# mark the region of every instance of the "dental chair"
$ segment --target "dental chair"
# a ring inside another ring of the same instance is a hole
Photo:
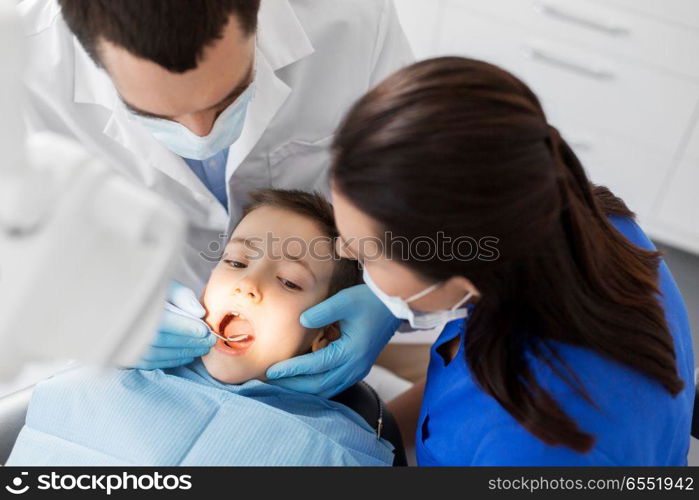
[[[33,386],[24,389],[0,398],[0,464],[5,464],[11,452],[18,435],[25,422],[25,418],[27,410],[31,397]]]
[[[362,381],[331,399],[347,406],[363,417],[368,424],[382,437],[391,443],[394,447],[394,466],[406,466],[407,464],[404,448],[397,424],[395,420],[371,386]],[[24,424],[26,415],[34,386],[30,387],[0,398],[0,465],[4,464],[8,459],[18,435]],[[695,417],[697,412],[695,408]]]

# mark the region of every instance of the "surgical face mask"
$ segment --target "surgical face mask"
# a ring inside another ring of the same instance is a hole
[[[162,144],[176,154],[184,158],[198,160],[204,160],[209,158],[232,145],[240,136],[242,132],[248,107],[253,97],[255,89],[255,82],[253,81],[244,92],[217,117],[209,134],[203,137],[198,136],[179,123],[169,120],[143,116],[131,113],[132,117],[148,130]]]
[[[363,268],[363,278],[365,282],[375,295],[383,302],[393,315],[400,319],[407,320],[410,326],[414,329],[420,330],[431,329],[443,329],[447,323],[456,319],[466,318],[469,311],[465,308],[460,308],[467,300],[473,296],[473,292],[470,292],[450,309],[446,310],[430,311],[426,312],[416,311],[410,308],[409,303],[425,296],[435,290],[441,283],[437,283],[414,295],[406,299],[400,297],[387,295],[375,284],[369,275],[366,267]]]

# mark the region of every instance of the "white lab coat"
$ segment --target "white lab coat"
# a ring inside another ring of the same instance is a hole
[[[28,123],[31,130],[49,130],[75,138],[95,154],[105,158],[126,177],[159,193],[179,206],[189,221],[188,240],[175,278],[196,290],[201,290],[228,235],[239,220],[250,191],[262,187],[292,188],[328,191],[327,176],[330,157],[328,148],[335,130],[346,111],[359,97],[389,74],[412,61],[412,54],[401,28],[391,0],[263,0],[259,16],[257,78],[256,95],[249,108],[243,132],[239,140],[231,146],[227,167],[229,207],[227,212],[182,160],[155,140],[148,131],[130,119],[107,74],[96,66],[67,28],[55,0],[23,0],[19,6],[29,46],[28,70],[26,80],[29,91]]]

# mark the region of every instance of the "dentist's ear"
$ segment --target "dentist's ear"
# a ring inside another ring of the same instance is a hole
[[[336,322],[324,327],[320,329],[311,346],[311,351],[314,352],[318,350],[328,346],[332,342],[340,338],[340,330],[339,323]]]

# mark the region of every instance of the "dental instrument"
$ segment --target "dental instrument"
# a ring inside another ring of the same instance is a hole
[[[204,324],[210,333],[222,340],[228,342],[237,342],[242,341],[248,338],[248,335],[241,335],[230,337],[226,337],[216,332],[210,328],[208,324],[201,319],[168,302],[166,302],[165,306],[167,310],[171,311],[182,316],[187,317],[199,321]]]

